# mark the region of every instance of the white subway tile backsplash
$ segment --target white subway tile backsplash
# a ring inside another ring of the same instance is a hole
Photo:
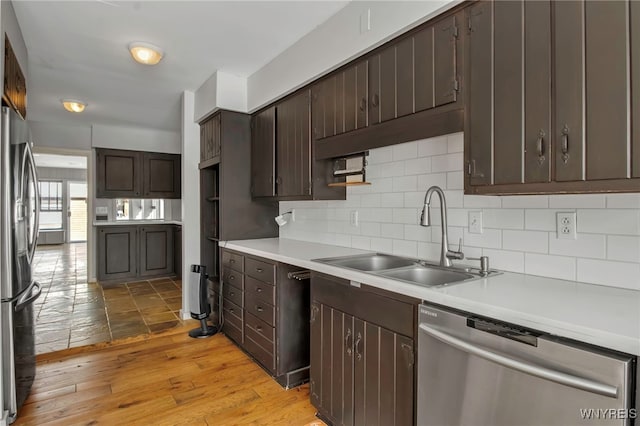
[[[605,200],[605,195],[599,194],[572,194],[568,195],[553,195],[549,196],[549,208],[555,208],[604,208],[606,205]]]
[[[543,195],[522,195],[520,196],[510,196],[502,197],[502,208],[549,208],[549,196]]]
[[[411,142],[395,145],[392,146],[393,161],[412,159],[418,157],[418,141],[414,142]]]
[[[448,153],[463,152],[464,148],[464,133],[457,133],[453,134],[447,136],[448,148]]]
[[[416,175],[430,173],[431,171],[431,157],[419,157],[421,158],[416,158],[405,161],[405,175]]]
[[[440,256],[441,222],[438,196],[434,196],[431,203],[432,227],[419,227],[419,216],[427,189],[435,184],[445,190],[448,208],[449,240],[452,249],[457,249],[458,239],[463,238],[463,251],[466,257],[490,256],[491,268],[607,285],[640,288],[640,194],[496,196],[464,196],[463,191],[464,182],[463,163],[464,135],[460,133],[451,135],[371,150],[368,158],[367,177],[371,185],[347,188],[347,200],[280,202],[280,212],[296,209],[296,222],[290,222],[280,229],[280,237],[325,243],[414,257],[437,262]],[[575,211],[577,215],[577,240],[556,239],[556,215],[557,211]],[[484,233],[471,235],[468,230],[468,214],[471,210],[483,212]],[[352,211],[359,211],[359,227],[349,224]],[[455,263],[477,266],[477,262],[467,260]]]
[[[483,227],[487,228],[504,229],[517,229],[521,230],[524,229],[524,210],[520,209],[485,209],[482,211],[483,215]]]
[[[489,256],[490,269],[507,270],[514,272],[524,273],[525,257],[525,253],[521,252],[513,251],[489,249],[482,249],[482,256]]]
[[[558,239],[556,233],[549,233],[549,254],[568,255],[577,257],[594,258],[599,258],[604,259],[606,256],[606,248],[607,244],[605,235],[589,234],[577,234],[577,239]]]
[[[418,141],[418,156],[423,157],[445,154],[448,152],[448,140],[447,136],[442,136],[440,137],[432,138]]]
[[[525,253],[525,273],[529,274],[549,277],[568,280],[576,280],[576,259],[572,257],[568,257],[560,256],[529,253]]]
[[[640,237],[636,236],[623,236],[609,235],[607,238],[607,258],[611,260],[634,262],[640,262]]]
[[[412,176],[393,177],[393,192],[417,191],[417,175],[410,175]]]
[[[578,210],[577,217],[577,232],[625,235],[640,235],[640,210],[626,209],[628,210],[618,209],[588,209],[584,210]]]
[[[525,229],[530,230],[551,231],[556,232],[556,210],[540,209],[527,209],[525,212]]]
[[[536,253],[548,253],[549,251],[548,233],[539,231],[527,231],[505,230],[503,232],[503,243],[502,247],[507,250],[511,250]]]
[[[611,194],[606,196],[606,206],[609,208],[621,208],[640,209],[640,194]]]
[[[585,259],[577,258],[578,268],[577,280],[590,283],[621,287],[640,290],[640,263],[628,263],[598,260]]]
[[[440,172],[461,171],[463,167],[463,153],[453,153],[449,154],[431,157],[432,161],[431,168],[434,173]]]

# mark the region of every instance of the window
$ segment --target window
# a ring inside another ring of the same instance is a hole
[[[115,203],[116,211],[116,220],[145,220],[164,219],[165,215],[164,200],[160,199],[116,199]]]
[[[47,181],[43,180],[38,182],[38,184],[40,195],[40,229],[46,230],[49,229],[63,229],[63,213],[62,215],[63,207],[62,181]]]

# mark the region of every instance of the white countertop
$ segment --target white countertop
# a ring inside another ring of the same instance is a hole
[[[177,225],[182,225],[182,221],[168,220],[121,220],[119,221],[94,221],[92,226],[122,226],[129,225],[127,226],[144,225],[170,225],[168,224]]]
[[[372,253],[368,251],[294,240],[273,238],[264,239],[220,242],[220,246],[370,285],[376,287],[462,310],[531,328],[548,333],[640,356],[640,291],[506,272],[502,274],[441,288],[427,288],[365,273],[315,262],[310,259]]]

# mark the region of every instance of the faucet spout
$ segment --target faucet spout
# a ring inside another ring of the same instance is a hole
[[[447,212],[446,201],[444,192],[439,186],[431,186],[425,194],[424,204],[420,220],[420,226],[430,227],[432,223],[431,221],[430,206],[433,193],[437,194],[440,200],[441,210],[441,224],[442,238],[441,247],[440,266],[451,267],[452,265],[451,259],[463,259],[464,255],[460,250],[456,251],[449,250],[448,241],[448,235]]]

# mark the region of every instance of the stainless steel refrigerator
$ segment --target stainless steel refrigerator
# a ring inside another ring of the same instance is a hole
[[[13,423],[21,406],[27,398],[35,376],[35,323],[33,303],[41,294],[41,285],[33,280],[31,266],[35,252],[38,233],[40,203],[35,162],[32,152],[27,123],[9,108],[3,107],[1,121],[1,140],[0,159],[1,163],[0,236],[0,278],[2,361],[2,403],[8,423]]]

